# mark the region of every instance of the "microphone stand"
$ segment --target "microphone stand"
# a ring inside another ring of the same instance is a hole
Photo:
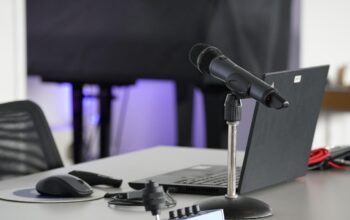
[[[269,206],[269,205],[259,200],[247,197],[239,196],[236,191],[237,185],[236,181],[237,177],[236,172],[237,134],[237,127],[241,119],[242,104],[240,99],[234,94],[230,93],[226,95],[224,117],[228,127],[228,151],[227,166],[228,175],[227,194],[224,196],[218,196],[209,198],[199,203],[200,209],[203,210],[224,209],[225,219],[252,219],[266,217],[273,215]]]

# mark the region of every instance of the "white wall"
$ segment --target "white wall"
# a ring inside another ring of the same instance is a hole
[[[350,12],[350,1],[346,0],[337,0],[333,1],[325,0],[301,0],[302,13],[301,24],[301,64],[303,67],[324,64],[330,64],[331,66],[329,74],[329,78],[334,81],[337,69],[343,64],[347,64],[348,68],[346,77],[346,81],[350,86]],[[350,118],[349,113],[326,113],[322,112],[317,128],[313,145],[316,147],[327,145],[335,145],[350,144],[350,137],[348,134],[350,127]]]
[[[306,66],[324,64],[331,64],[330,74],[330,78],[334,79],[336,70],[342,64],[347,64],[350,68],[350,1],[346,0],[337,0],[333,1],[323,0],[302,0],[302,18],[301,22],[302,26],[301,33],[301,65]],[[350,74],[347,78],[350,84]]]
[[[0,102],[4,102],[19,99],[24,99],[26,91],[26,57],[25,12],[25,0],[0,0]]]

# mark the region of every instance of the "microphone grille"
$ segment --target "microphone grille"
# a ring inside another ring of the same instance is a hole
[[[190,50],[189,55],[189,59],[193,65],[197,67],[197,61],[202,51],[211,46],[202,43],[198,43],[194,45]]]
[[[189,53],[189,58],[191,62],[197,69],[203,73],[208,74],[209,74],[209,67],[210,63],[214,58],[219,56],[223,54],[222,53],[221,51],[215,47],[206,44],[200,43],[196,43],[191,49]]]

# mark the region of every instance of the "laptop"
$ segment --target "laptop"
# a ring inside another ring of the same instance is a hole
[[[275,87],[280,93],[284,97],[289,101],[290,105],[288,108],[279,110],[272,109],[258,103],[253,106],[253,115],[248,138],[246,142],[246,149],[242,167],[239,167],[238,185],[237,192],[240,194],[246,193],[291,180],[306,174],[309,155],[326,83],[329,66],[320,66],[316,67],[308,68],[298,70],[267,73],[263,75],[263,79],[269,84]],[[216,195],[225,194],[227,185],[227,175],[226,166],[204,164],[200,164],[195,166],[174,171],[167,173],[130,182],[129,186],[135,189],[142,189],[146,181],[151,180],[157,182],[166,189],[170,188],[177,193],[182,193]],[[243,112],[246,108],[243,104]]]

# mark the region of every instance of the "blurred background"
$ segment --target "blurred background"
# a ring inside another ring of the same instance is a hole
[[[195,42],[206,42],[218,47],[235,62],[258,75],[267,72],[330,64],[329,80],[312,147],[350,144],[348,132],[350,125],[350,73],[348,69],[350,62],[350,35],[349,20],[350,2],[345,0],[330,1],[322,0],[261,0],[233,1],[197,0],[169,2],[137,0],[127,1],[103,0],[99,1],[19,0],[0,0],[0,102],[26,98],[34,101],[42,108],[47,118],[62,157],[66,164],[73,163],[73,145],[81,145],[83,150],[81,162],[99,157],[101,144],[107,145],[111,156],[158,145],[179,145],[199,147],[225,148],[225,125],[223,119],[223,100],[227,91],[220,83],[202,76],[189,64],[187,52]],[[253,104],[249,100],[244,104],[245,117],[240,129],[242,149],[248,131]],[[73,134],[80,122],[82,134]],[[77,116],[80,107],[81,119]],[[102,144],[101,139],[107,140]]]

